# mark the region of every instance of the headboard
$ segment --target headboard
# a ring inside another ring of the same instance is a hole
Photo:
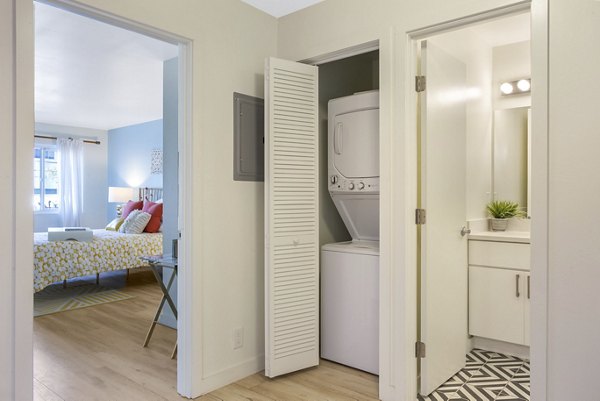
[[[145,200],[149,201],[154,202],[163,198],[163,188],[151,188],[145,187],[143,188],[139,188],[138,192],[139,200]]]

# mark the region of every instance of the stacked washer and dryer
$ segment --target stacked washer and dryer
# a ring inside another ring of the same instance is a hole
[[[328,106],[328,160],[329,192],[338,211],[353,240],[323,245],[321,249],[321,357],[378,375],[379,347],[379,125],[379,91],[370,91],[330,100]]]

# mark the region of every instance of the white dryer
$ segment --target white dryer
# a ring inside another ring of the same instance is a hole
[[[370,91],[355,94],[351,96],[330,100],[328,104],[328,160],[329,192],[340,215],[354,241],[379,241],[379,91]]]
[[[329,192],[340,215],[352,237],[352,241],[324,245],[321,250],[321,354],[323,358],[373,373],[378,375],[379,351],[379,129],[379,91],[370,91],[328,101],[328,158]]]

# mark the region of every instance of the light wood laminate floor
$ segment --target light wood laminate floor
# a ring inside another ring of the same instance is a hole
[[[136,296],[132,299],[34,318],[34,401],[122,401],[185,400],[176,393],[176,361],[169,358],[177,335],[174,330],[158,325],[149,346],[142,349],[142,343],[161,296],[161,292],[150,271],[131,272],[128,282],[122,272],[101,275],[101,285],[121,287],[121,290]],[[377,400],[378,381],[376,376],[323,360],[320,366],[274,379],[268,379],[261,373],[256,374],[197,399],[203,401],[234,401],[243,400],[266,401],[340,401],[353,400],[368,401]]]

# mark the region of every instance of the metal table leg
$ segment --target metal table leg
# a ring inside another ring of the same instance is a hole
[[[173,312],[175,317],[177,318],[177,310],[171,297],[169,291],[174,281],[175,275],[176,277],[176,272],[174,271],[166,287],[164,285],[158,271],[159,265],[150,264],[150,266],[156,279],[160,286],[163,293],[161,301],[157,309],[155,316],[151,325],[148,332],[144,342],[143,347],[147,347],[152,336],[155,327],[158,322],[160,315],[165,304],[165,301],[168,302]],[[177,347],[177,343],[171,357],[173,359],[176,353]]]

